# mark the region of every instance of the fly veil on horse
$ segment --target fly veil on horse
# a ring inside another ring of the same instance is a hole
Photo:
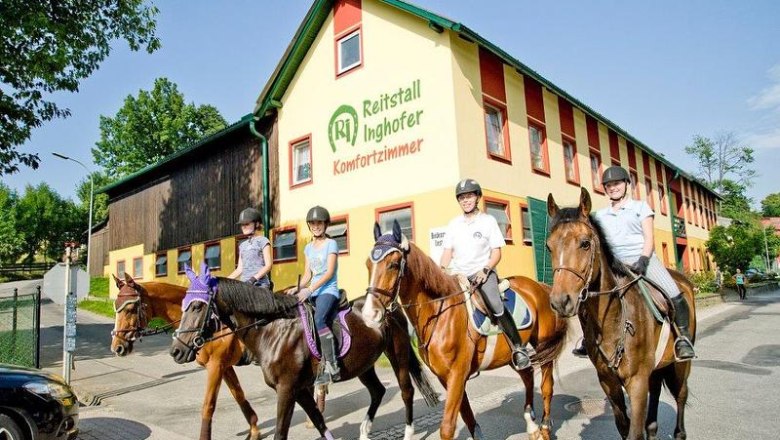
[[[398,224],[394,222],[392,233],[382,235],[377,223],[374,230],[376,243],[367,262],[370,270],[370,285],[363,311],[364,321],[377,327],[385,323],[388,315],[404,311],[415,328],[419,341],[419,350],[424,361],[438,377],[447,393],[440,431],[442,439],[449,440],[454,437],[458,411],[473,438],[482,438],[481,430],[474,417],[465,389],[466,381],[480,371],[504,366],[510,364],[511,350],[504,339],[495,334],[485,335],[478,331],[469,303],[474,289],[463,289],[456,278],[448,275],[415,245],[404,237]],[[532,367],[519,371],[526,388],[525,413],[527,431],[532,438],[550,438],[551,423],[550,407],[553,390],[553,366],[564,345],[568,327],[566,321],[558,318],[551,309],[548,300],[548,287],[525,277],[510,277],[511,290],[506,291],[508,298],[527,306],[534,321],[521,330],[522,339],[530,342],[536,351],[531,361],[542,369],[541,391],[545,402],[541,432],[533,420],[534,373]]]
[[[551,261],[555,262],[553,284],[550,299],[553,308],[562,316],[569,317],[578,314],[583,328],[585,345],[589,356],[596,369],[602,387],[611,403],[615,415],[617,428],[622,438],[639,439],[645,438],[645,431],[650,439],[657,439],[657,414],[661,388],[664,383],[675,398],[677,405],[676,439],[685,439],[684,411],[688,393],[687,379],[691,368],[691,362],[676,362],[674,351],[674,337],[670,337],[670,324],[673,320],[662,316],[652,296],[660,295],[651,285],[643,285],[642,278],[632,273],[613,255],[604,238],[604,233],[591,216],[591,200],[588,191],[582,188],[579,207],[573,208],[559,208],[552,195],[548,195],[548,213],[552,220],[547,243],[552,255]],[[694,340],[696,327],[692,285],[683,275],[675,271],[670,271],[690,307],[691,313],[690,332]],[[631,416],[629,420],[623,392],[624,386],[630,398]]]
[[[213,333],[219,328],[230,327],[259,361],[265,380],[277,393],[277,414],[274,438],[286,440],[295,402],[301,406],[321,434],[328,439],[333,438],[316,406],[312,396],[314,378],[321,363],[312,352],[307,341],[306,323],[302,305],[294,295],[278,295],[263,287],[256,287],[230,279],[212,277],[204,266],[199,277],[187,267],[187,274],[191,283],[182,306],[184,310],[181,325],[174,338],[170,353],[178,363],[189,362],[202,344],[214,338]],[[406,409],[406,440],[410,440],[412,435],[414,381],[430,405],[438,399],[427,380],[411,347],[405,318],[399,312],[392,317],[393,324],[379,330],[367,327],[359,315],[353,312],[345,314],[343,331],[351,338],[351,349],[340,358],[340,382],[357,377],[369,390],[371,402],[361,428],[361,439],[367,439],[375,415],[385,390],[374,369],[374,363],[384,351],[392,365],[397,377]],[[351,309],[362,305],[359,299]]]
[[[181,319],[181,304],[187,288],[177,285],[157,282],[137,283],[126,273],[124,281],[113,276],[119,291],[114,305],[116,316],[115,328],[112,332],[112,351],[118,356],[122,357],[132,352],[135,340],[145,335],[155,334],[177,326]],[[243,345],[235,335],[224,332],[224,336],[204,346],[197,356],[197,362],[207,369],[206,389],[201,414],[202,420],[199,440],[211,440],[212,421],[221,382],[224,381],[243,413],[249,426],[248,440],[259,440],[261,436],[258,424],[258,417],[246,398],[233,366],[242,364]],[[161,318],[169,322],[167,326],[156,329],[147,329],[149,320],[156,317]]]

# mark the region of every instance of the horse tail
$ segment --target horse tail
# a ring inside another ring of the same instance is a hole
[[[539,345],[535,349],[536,353],[531,358],[532,363],[538,366],[542,366],[557,360],[562,352],[566,342],[566,338],[569,327],[567,320],[559,317],[555,314],[551,314],[555,322],[555,329],[551,338],[540,341]]]
[[[440,401],[438,393],[434,389],[412,345],[409,343],[409,369],[411,377],[416,387],[422,394],[426,404],[430,407],[436,407]]]

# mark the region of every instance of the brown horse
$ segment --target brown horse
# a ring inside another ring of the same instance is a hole
[[[676,439],[685,439],[684,411],[688,393],[687,379],[691,368],[691,362],[675,362],[674,349],[674,337],[669,337],[668,327],[657,322],[642,296],[637,284],[639,278],[633,274],[613,255],[605,241],[603,232],[597,222],[591,220],[591,200],[588,191],[582,188],[579,207],[559,209],[552,195],[548,195],[548,214],[552,219],[551,228],[547,243],[552,255],[554,279],[551,295],[551,304],[560,315],[568,317],[578,313],[583,330],[585,346],[592,362],[595,366],[600,383],[612,405],[619,434],[625,439],[657,438],[657,413],[661,388],[664,383],[677,401]],[[696,325],[692,285],[681,273],[670,271],[690,306],[691,314],[690,333],[695,338]],[[623,392],[624,387],[628,393],[631,406],[631,416],[629,420]]]
[[[125,356],[132,352],[135,340],[147,332],[148,320],[154,317],[162,318],[175,327],[181,319],[181,305],[186,291],[186,287],[160,282],[137,283],[126,273],[124,281],[114,277],[119,293],[115,303],[116,321],[112,336],[111,350],[118,356]],[[211,427],[220,385],[224,381],[243,413],[249,425],[248,439],[257,440],[261,437],[256,414],[247,400],[233,367],[241,360],[244,349],[243,345],[235,335],[224,332],[224,336],[205,345],[197,357],[197,362],[207,370],[206,390],[201,415],[200,440],[211,440]]]
[[[191,282],[183,304],[184,311],[181,324],[174,337],[170,353],[177,363],[191,362],[204,343],[219,337],[215,332],[226,326],[231,328],[260,363],[266,383],[277,392],[277,417],[274,439],[287,439],[295,402],[302,407],[322,436],[334,439],[312,397],[313,384],[320,362],[313,357],[308,347],[303,323],[300,318],[298,301],[295,296],[275,294],[266,288],[253,286],[230,279],[211,277],[205,266],[198,277],[187,267],[187,274]],[[341,360],[340,382],[357,377],[370,392],[371,402],[360,430],[360,440],[367,440],[377,409],[386,390],[374,370],[374,364],[383,351],[387,356],[397,377],[406,409],[406,429],[405,440],[411,440],[413,433],[413,380],[431,406],[439,400],[431,387],[412,349],[407,331],[407,322],[402,314],[395,314],[392,318],[393,323],[380,330],[369,328],[355,310],[363,304],[358,300],[346,316],[352,347]]]
[[[417,333],[420,353],[424,361],[438,377],[447,393],[440,429],[441,440],[451,440],[454,436],[458,411],[474,440],[482,438],[481,430],[476,421],[465,390],[466,381],[474,374],[482,370],[499,368],[510,363],[511,350],[503,337],[489,342],[489,338],[479,334],[470,326],[464,293],[456,278],[448,275],[413,243],[408,242],[395,221],[392,234],[382,235],[377,223],[373,234],[378,242],[382,236],[382,245],[395,248],[386,253],[376,245],[368,262],[371,283],[363,310],[364,320],[378,327],[385,321],[388,312],[401,309],[407,314]],[[541,432],[534,422],[533,399],[534,382],[533,369],[528,368],[519,372],[526,388],[525,415],[529,437],[549,439],[551,427],[550,408],[553,391],[553,366],[564,345],[568,327],[565,320],[557,318],[550,307],[548,297],[549,287],[524,277],[511,277],[510,281],[512,289],[523,297],[535,319],[532,326],[520,332],[524,341],[529,341],[536,351],[531,361],[541,367],[542,379],[541,390],[544,401],[544,408]],[[491,360],[487,347],[491,342],[496,343]]]

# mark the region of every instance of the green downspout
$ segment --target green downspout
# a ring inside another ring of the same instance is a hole
[[[258,118],[254,116],[252,120],[249,124],[249,128],[252,134],[260,139],[262,159],[262,172],[263,220],[263,230],[266,238],[270,238],[270,199],[269,176],[268,142],[266,137],[255,128],[255,124],[258,120]]]
[[[675,266],[677,270],[682,271],[682,262],[678,254],[677,245],[677,235],[675,225],[676,212],[674,209],[674,203],[673,198],[676,199],[676,197],[672,191],[670,186],[667,180],[666,190],[668,197],[669,210],[670,214],[672,235],[673,241],[673,249],[675,262]],[[679,176],[679,172],[676,170],[671,180],[676,180]]]

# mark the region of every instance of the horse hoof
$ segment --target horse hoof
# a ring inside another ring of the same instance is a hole
[[[536,430],[536,431],[529,433],[528,434],[528,438],[531,440],[539,440],[543,439],[543,435],[541,430]]]
[[[252,433],[250,431],[249,437],[248,435],[247,440],[261,440],[262,436],[260,431],[258,429],[256,432]]]
[[[540,433],[541,431],[541,438],[544,440],[551,440],[551,431],[550,429],[546,427],[542,427]]]
[[[308,429],[314,429],[314,425],[312,421],[311,420],[307,418],[305,424],[305,428]]]

